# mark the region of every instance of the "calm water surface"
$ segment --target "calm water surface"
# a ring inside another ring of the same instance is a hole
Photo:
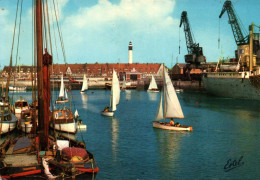
[[[176,132],[152,128],[152,122],[155,116],[160,95],[160,93],[148,93],[145,91],[127,90],[121,92],[121,96],[120,103],[117,107],[114,117],[104,117],[99,112],[109,105],[109,101],[110,91],[104,90],[90,90],[83,95],[78,91],[72,91],[73,98],[72,108],[77,109],[84,123],[87,124],[87,131],[83,131],[78,133],[75,138],[85,141],[88,150],[94,154],[100,169],[96,179],[231,179],[260,179],[260,145],[259,141],[260,117],[260,101],[239,100],[223,98],[219,98],[200,93],[182,93],[178,94],[179,99],[182,106],[185,118],[184,120],[177,120],[182,124],[193,126],[194,132]],[[224,171],[224,167],[228,162],[239,161],[241,158],[240,166],[233,169],[227,172]],[[28,100],[32,99],[29,92],[14,94],[14,100],[21,95]]]

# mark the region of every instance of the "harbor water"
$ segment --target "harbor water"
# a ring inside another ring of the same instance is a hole
[[[84,124],[87,124],[87,131],[78,131],[74,138],[85,141],[88,150],[93,153],[100,169],[96,179],[260,179],[260,145],[259,141],[260,137],[260,101],[244,100],[214,97],[203,93],[191,93],[185,92],[177,94],[181,104],[185,118],[177,120],[180,124],[193,126],[193,132],[178,132],[152,128],[152,122],[154,119],[159,101],[160,93],[148,93],[145,91],[127,90],[121,92],[120,102],[113,117],[108,117],[102,116],[100,112],[109,104],[110,90],[89,90],[82,95],[79,90],[72,90],[72,106],[73,112],[76,108]],[[17,100],[21,95],[26,100],[31,101],[31,92],[15,93],[12,96]]]

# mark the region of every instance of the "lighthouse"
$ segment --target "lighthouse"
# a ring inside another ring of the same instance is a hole
[[[133,53],[132,55],[133,51],[132,53],[133,48],[131,40],[129,43],[128,50],[128,54],[129,52],[128,57],[128,63],[131,64],[132,64],[133,60]]]

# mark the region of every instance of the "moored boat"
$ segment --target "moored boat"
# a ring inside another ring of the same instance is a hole
[[[9,91],[26,91],[26,87],[10,86],[9,87]]]
[[[42,0],[36,0],[34,3],[35,7],[32,14],[36,16],[35,19],[36,25],[34,31],[36,34],[35,45],[37,61],[37,80],[38,90],[37,94],[38,98],[38,119],[39,125],[37,130],[35,125],[33,127],[34,131],[27,136],[21,137],[17,137],[14,139],[9,138],[0,145],[0,179],[12,179],[16,178],[23,179],[73,179],[87,176],[94,179],[99,169],[95,161],[93,154],[86,150],[85,143],[62,137],[54,138],[49,135],[49,119],[52,114],[50,112],[50,99],[51,95],[50,90],[50,70],[52,63],[52,57],[45,48],[45,53],[43,56],[43,46],[47,44],[47,40],[43,45],[42,34],[43,34],[42,21],[46,17],[45,11],[41,11],[47,7],[41,7],[47,5],[47,3],[43,3]],[[12,66],[12,62],[10,59],[10,66]],[[45,15],[43,19],[42,14]],[[7,89],[6,94],[7,96],[8,91]]]
[[[64,132],[73,133],[75,134],[77,131],[77,124],[70,109],[64,108],[66,109],[55,109],[53,113],[52,114],[54,115],[53,119],[50,115],[50,127],[56,130]]]
[[[10,109],[9,104],[3,104],[5,105],[0,105],[0,134],[4,134],[8,132],[12,131],[16,128],[17,124],[18,121],[16,116],[12,113]]]
[[[15,114],[18,119],[20,119],[21,115],[21,113],[23,110],[27,110],[29,109],[29,105],[27,101],[21,98],[19,98],[21,99],[16,101],[14,106],[15,110]]]

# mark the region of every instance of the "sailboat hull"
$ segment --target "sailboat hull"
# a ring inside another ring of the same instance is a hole
[[[64,99],[66,100],[56,100],[55,102],[56,104],[60,103],[64,103],[68,102],[68,99]]]
[[[101,111],[101,114],[105,116],[110,116],[111,118],[114,114],[114,112],[113,111],[109,111],[107,112]]]
[[[156,93],[161,91],[157,90],[159,89],[148,89],[147,92],[156,92]]]
[[[190,126],[183,126],[185,125],[175,126],[171,125],[168,123],[163,122],[153,121],[153,127],[163,129],[169,130],[180,131],[191,131],[194,129]]]

